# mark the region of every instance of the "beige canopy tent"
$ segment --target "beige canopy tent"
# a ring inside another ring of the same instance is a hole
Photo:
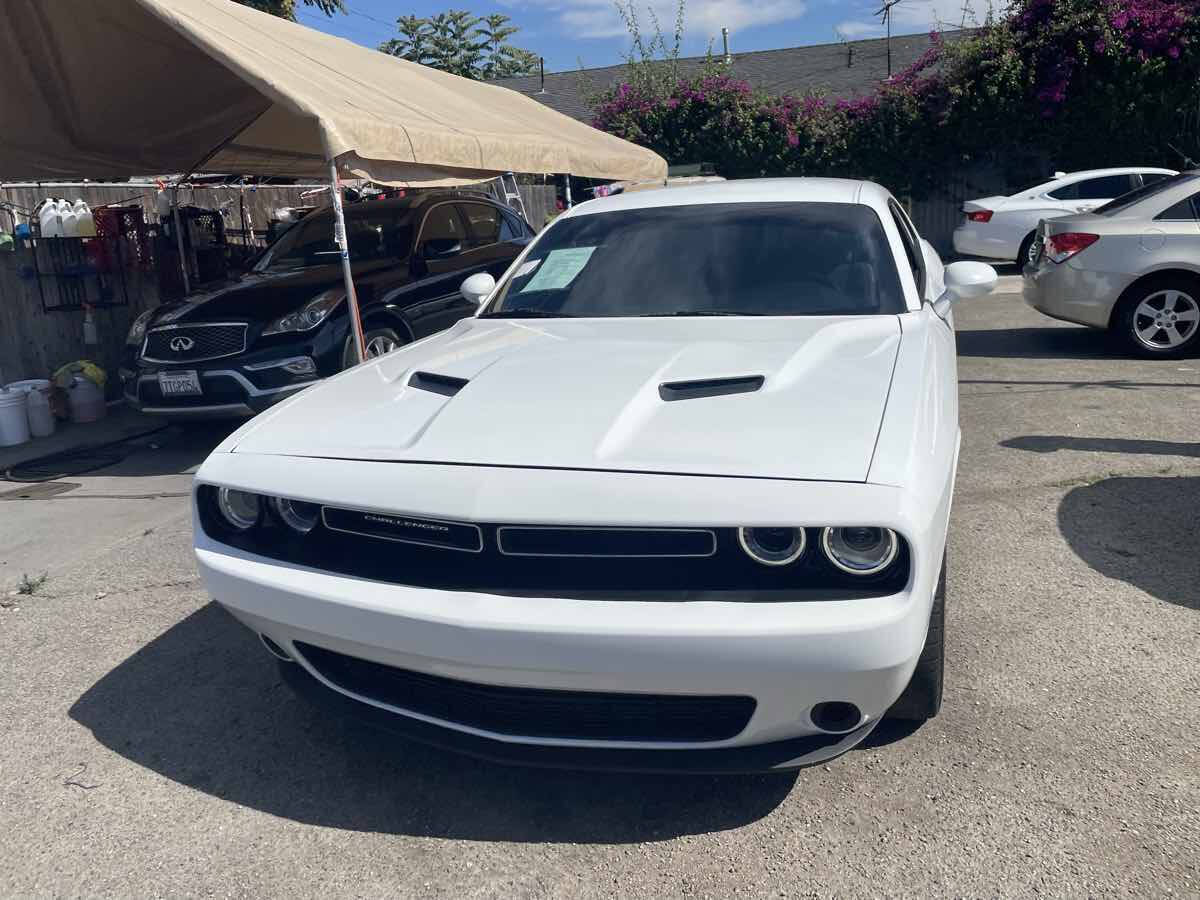
[[[666,178],[666,163],[659,155],[568,118],[519,93],[423,67],[224,0],[6,0],[0,28],[0,57],[6,61],[4,90],[0,92],[0,177],[32,179],[205,171],[337,179],[338,173],[396,185],[437,186],[469,183],[507,173],[565,173],[588,177],[642,181]],[[357,315],[348,260],[343,259],[352,310]]]

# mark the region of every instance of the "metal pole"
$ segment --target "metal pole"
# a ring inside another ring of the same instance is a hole
[[[349,256],[343,208],[336,163],[331,161],[330,166],[331,183],[330,187],[334,214],[334,243],[340,248],[344,283],[351,320],[351,327],[354,338],[357,360],[360,364],[366,359],[364,338],[358,301],[353,279]]]
[[[568,173],[565,177],[565,204],[567,209],[571,209],[573,204],[572,199],[571,184],[570,179],[572,177]]]
[[[185,256],[180,214],[178,210],[178,184],[172,189],[172,210],[174,227],[176,234],[176,241],[185,296],[190,293],[190,282],[187,263]]]

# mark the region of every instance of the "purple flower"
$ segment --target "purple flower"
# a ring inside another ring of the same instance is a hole
[[[1097,54],[1103,54],[1107,48],[1107,42],[1103,39],[1097,39],[1092,47]]]
[[[1169,48],[1167,52],[1169,56],[1173,59],[1178,59],[1181,53],[1180,46],[1174,45]]]

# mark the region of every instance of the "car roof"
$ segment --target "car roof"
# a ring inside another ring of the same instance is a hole
[[[802,177],[798,178],[773,178],[737,180],[630,192],[584,202],[572,208],[568,215],[575,216],[634,209],[709,204],[785,202],[817,202],[850,204],[885,205],[889,194],[884,188],[871,182],[847,179]]]
[[[1108,175],[1116,175],[1128,173],[1141,173],[1176,174],[1175,170],[1149,166],[1124,166],[1075,171],[1068,173],[1058,178],[1050,179],[1047,183],[1072,180],[1090,177],[1102,177]]]

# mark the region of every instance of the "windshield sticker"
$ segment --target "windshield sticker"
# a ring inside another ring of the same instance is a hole
[[[540,263],[542,259],[537,259],[524,262],[517,270],[513,277],[518,278],[524,277],[534,271]]]
[[[532,279],[521,289],[520,293],[536,291],[559,290],[566,288],[578,275],[586,265],[596,248],[592,247],[584,247],[554,250],[549,253]]]

